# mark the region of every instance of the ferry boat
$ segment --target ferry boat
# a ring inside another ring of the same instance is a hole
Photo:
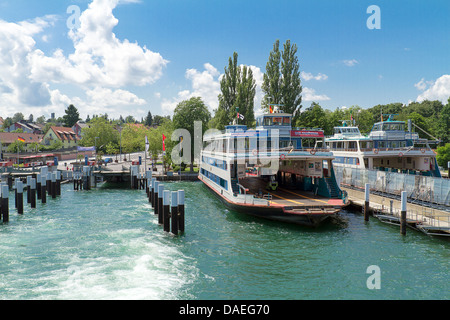
[[[422,175],[426,176],[441,177],[441,174],[437,162],[435,153],[430,146],[431,141],[419,138],[419,135],[411,130],[412,124],[410,120],[408,123],[408,131],[405,131],[405,121],[396,121],[393,119],[394,115],[389,115],[388,121],[382,121],[375,123],[370,133],[366,136],[361,134],[359,129],[356,125],[351,125],[353,121],[344,121],[342,126],[334,127],[334,135],[325,139],[326,148],[334,154],[335,158],[333,161],[334,166],[339,167],[356,168]]]
[[[203,148],[201,152],[199,179],[221,199],[227,207],[240,212],[268,219],[310,226],[317,226],[337,216],[339,211],[348,204],[345,191],[341,190],[336,182],[332,165],[333,155],[329,150],[315,148],[317,140],[324,140],[324,130],[308,130],[291,127],[292,115],[284,112],[275,107],[273,111],[257,118],[256,128],[250,130],[247,126],[237,124],[235,120],[233,125],[226,126],[224,131],[217,131],[210,134],[206,133],[203,138]]]

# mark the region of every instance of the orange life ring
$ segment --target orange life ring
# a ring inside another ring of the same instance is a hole
[[[373,153],[378,154],[379,152],[380,151],[376,148],[374,148],[373,151]]]
[[[425,153],[426,150],[423,148],[420,149],[421,153]]]
[[[281,154],[280,157],[281,160],[284,160],[286,156],[284,155],[286,154]]]
[[[401,151],[398,155],[399,157],[403,157],[403,153]]]
[[[317,150],[313,149],[310,151],[311,155],[315,155],[316,151]]]

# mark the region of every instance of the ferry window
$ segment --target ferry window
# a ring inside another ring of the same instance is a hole
[[[356,147],[356,142],[354,141],[349,141],[349,148],[351,149],[355,149]]]
[[[270,126],[272,123],[272,118],[270,117],[265,117],[264,120],[264,125],[266,126]]]
[[[380,131],[381,129],[381,125],[380,124],[376,124],[375,126],[374,124],[373,131]]]
[[[283,117],[283,124],[288,125],[292,124],[291,123],[291,121],[290,117]]]
[[[363,149],[367,148],[367,142],[365,141],[361,141],[360,144],[361,149]]]
[[[282,125],[282,117],[274,117],[273,120],[273,125]]]

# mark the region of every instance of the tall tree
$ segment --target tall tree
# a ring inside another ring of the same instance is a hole
[[[296,44],[291,45],[290,40],[287,40],[284,45],[284,49],[282,53],[281,72],[281,86],[280,90],[282,95],[283,111],[294,115],[294,119],[298,117],[300,113],[302,97],[301,95],[302,91],[298,58],[296,54],[298,49]]]
[[[151,126],[152,124],[152,115],[150,111],[149,111],[144,121],[144,124],[147,126]]]
[[[66,127],[71,127],[77,123],[80,119],[78,110],[77,109],[74,105],[71,104],[65,111],[65,115],[63,117],[63,121]]]
[[[302,90],[298,58],[296,54],[298,49],[296,44],[291,45],[290,39],[286,41],[283,47],[283,52],[279,51],[279,40],[276,40],[272,50],[269,55],[269,59],[266,66],[266,72],[263,77],[263,82],[262,89],[265,94],[262,103],[262,108],[267,111],[269,104],[283,104],[282,111],[295,115],[293,119],[297,119],[300,113],[302,96],[301,97]]]
[[[269,53],[269,59],[266,65],[266,72],[263,76],[263,80],[262,89],[265,94],[262,101],[262,106],[263,110],[268,111],[269,109],[269,104],[282,104],[281,89],[280,91],[281,83],[280,67],[281,59],[281,54],[279,50],[279,40],[277,39],[273,46],[273,50]]]
[[[239,113],[243,115],[244,119],[239,121],[240,124],[253,125],[254,119],[254,101],[256,90],[256,82],[253,77],[253,72],[248,66],[238,66],[238,54],[234,51],[233,57],[229,57],[228,65],[225,69],[224,75],[220,81],[221,93],[219,96],[219,106],[215,113],[214,119],[212,122],[214,126],[219,129],[223,129],[225,125],[227,125],[235,119],[237,115],[236,108],[239,108]]]

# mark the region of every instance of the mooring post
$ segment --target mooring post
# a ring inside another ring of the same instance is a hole
[[[50,172],[48,174],[47,172],[46,182],[47,190],[47,194],[50,198],[52,195],[52,182],[51,184],[52,180],[52,173]]]
[[[61,195],[61,173],[58,169],[56,172],[56,195],[59,196]]]
[[[158,215],[158,193],[159,181],[155,181],[154,184],[154,188],[153,201],[152,205],[154,209],[154,214]]]
[[[31,208],[36,208],[36,180],[35,178],[31,178],[30,183],[30,192],[31,204]]]
[[[154,198],[155,200],[155,196],[156,188],[155,190],[156,182],[156,178],[152,178],[151,187],[150,201],[153,208],[155,207],[155,203]]]
[[[51,185],[52,193],[52,198],[55,199],[56,197],[56,172],[55,171],[52,175],[51,180],[52,187]]]
[[[178,236],[178,192],[176,191],[172,192],[171,193],[171,233]]]
[[[157,202],[158,210],[158,222],[159,224],[163,224],[163,201],[164,189],[164,185],[162,184],[158,184],[158,198]]]
[[[23,214],[24,210],[23,209],[23,183],[21,180],[17,180],[19,181],[16,181],[16,201],[18,214]]]
[[[364,212],[364,219],[365,221],[369,221],[369,203],[370,189],[370,185],[371,184],[367,183],[365,185],[365,195]]]
[[[162,218],[163,230],[166,232],[170,232],[170,196],[171,192],[169,190],[165,190],[164,192],[164,196],[163,211]]]
[[[46,175],[43,175],[42,173],[41,178],[41,200],[42,204],[45,204],[46,202]]]
[[[185,194],[184,190],[179,190],[178,193],[178,228],[181,233],[183,233],[185,229]]]
[[[31,176],[27,176],[26,180],[27,182],[27,203],[30,204],[31,202],[31,196],[30,192],[31,188]]]
[[[37,195],[37,199],[40,200],[41,198],[41,175],[39,172],[36,177],[36,185]]]
[[[2,183],[1,190],[1,215],[2,213],[3,222],[9,222],[9,185],[3,185]]]
[[[18,204],[18,199],[17,184],[19,180],[17,177],[15,180],[14,178],[14,182],[15,196],[15,207],[17,210]]]
[[[401,194],[401,209],[400,228],[400,232],[402,235],[406,235],[406,227],[407,205],[407,193],[406,191],[402,191]]]

